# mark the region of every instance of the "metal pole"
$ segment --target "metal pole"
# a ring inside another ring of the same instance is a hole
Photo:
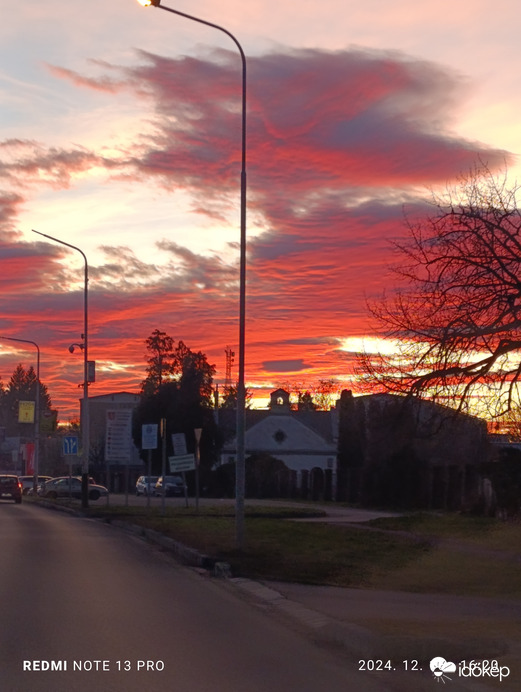
[[[162,491],[161,508],[161,512],[162,516],[165,516],[166,508],[165,510],[166,496],[166,418],[162,418],[160,425],[161,444],[162,474]]]
[[[200,511],[199,510],[199,505],[200,487],[199,483],[200,479],[200,441],[202,432],[202,428],[194,428],[195,444],[195,495],[196,493],[195,504],[196,512]]]
[[[35,402],[35,430],[34,434],[35,442],[33,472],[33,491],[36,496],[39,471],[39,449],[40,427],[40,348],[36,342],[29,340],[4,336],[0,336],[1,339],[30,344],[36,347],[37,351],[36,387]]]
[[[82,334],[83,344],[84,365],[83,394],[83,409],[81,418],[82,436],[83,455],[82,460],[82,507],[87,509],[89,505],[88,496],[88,478],[90,447],[90,428],[89,413],[88,390],[88,264],[86,255],[81,249],[71,244],[59,239],[33,229],[34,232],[48,239],[77,251],[82,255],[84,262],[84,333]]]
[[[244,525],[245,477],[245,407],[246,399],[245,376],[245,334],[246,312],[246,192],[247,186],[246,175],[246,57],[241,45],[233,34],[221,26],[174,9],[161,5],[161,0],[137,0],[143,5],[151,5],[185,18],[219,30],[229,36],[236,46],[240,54],[242,63],[242,129],[241,146],[242,144],[240,195],[240,287],[239,310],[239,348],[238,371],[236,436],[236,545],[240,550],[244,547],[245,532]]]
[[[147,506],[148,510],[150,507],[150,486],[151,468],[152,454],[152,450],[148,448],[147,453]]]

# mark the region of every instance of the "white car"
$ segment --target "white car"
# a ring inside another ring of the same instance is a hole
[[[68,477],[58,477],[44,483],[39,489],[38,494],[43,497],[52,499],[72,497],[80,500],[82,496],[82,479],[78,477]],[[89,500],[97,500],[101,497],[107,497],[109,492],[106,487],[89,482],[88,489],[88,496]]]
[[[136,482],[136,492],[135,490],[137,496],[142,495],[148,496],[146,495],[154,496],[155,492],[155,487],[157,482],[159,478],[158,476],[140,476]]]

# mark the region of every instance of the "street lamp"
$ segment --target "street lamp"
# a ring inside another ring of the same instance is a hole
[[[82,255],[84,262],[84,328],[82,336],[83,342],[82,347],[84,358],[83,401],[83,415],[81,416],[82,438],[83,455],[82,462],[82,508],[88,508],[88,481],[90,448],[89,427],[88,383],[89,376],[88,351],[88,266],[87,257],[81,249],[71,244],[59,239],[33,229],[33,232],[46,238],[77,251]]]
[[[245,381],[245,347],[246,261],[246,57],[241,45],[234,35],[221,26],[171,8],[161,5],[161,0],[137,0],[141,5],[146,6],[152,5],[161,9],[219,30],[227,35],[235,44],[240,54],[242,63],[242,147],[241,170],[240,213],[240,287],[239,310],[239,341],[236,438],[236,539],[238,548],[242,548],[244,544],[244,509],[245,487],[245,402],[246,398]]]
[[[33,467],[33,490],[36,495],[39,471],[39,447],[40,425],[40,349],[37,343],[31,340],[10,337],[4,336],[0,336],[0,339],[29,344],[35,346],[37,353],[36,387],[35,404],[35,443]]]

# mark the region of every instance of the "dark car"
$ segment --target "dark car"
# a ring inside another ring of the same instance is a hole
[[[160,476],[155,487],[155,493],[161,496],[164,492],[166,497],[181,496],[185,493],[185,485],[181,476],[164,476],[166,477]]]
[[[19,480],[22,486],[22,494],[26,495],[33,488],[34,480],[34,476],[19,476]],[[37,476],[37,487],[42,484],[49,480],[51,480],[51,476]]]
[[[22,501],[22,486],[17,475],[0,475],[0,499],[10,499],[19,505]]]

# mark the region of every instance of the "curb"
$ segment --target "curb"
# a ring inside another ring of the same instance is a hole
[[[183,544],[176,540],[166,536],[160,532],[123,521],[117,520],[111,520],[109,524],[125,531],[146,539],[170,552],[185,565],[200,568],[207,570],[213,570],[217,564],[221,564],[217,560]]]
[[[279,592],[263,584],[249,579],[232,577],[229,581],[247,595],[263,603],[266,607],[289,617],[308,630],[313,640],[320,645],[341,649],[343,654],[352,659],[374,659],[377,651],[378,658],[400,660],[409,658],[411,650],[415,650],[415,658],[425,662],[431,661],[435,651],[442,651],[453,660],[496,659],[508,653],[509,649],[507,642],[500,638],[470,638],[463,642],[454,639],[434,637],[416,637],[408,635],[382,635],[363,626],[335,619],[307,607],[297,602],[289,600]]]

